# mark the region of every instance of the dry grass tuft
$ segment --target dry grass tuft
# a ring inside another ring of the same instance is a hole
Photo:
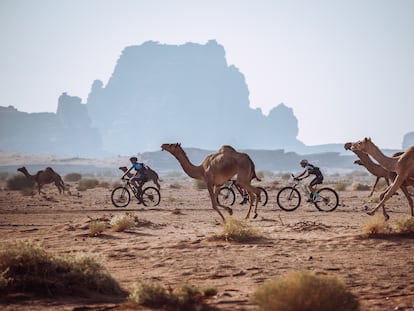
[[[265,236],[255,229],[248,225],[247,221],[242,221],[232,218],[227,218],[225,223],[223,223],[223,229],[222,233],[216,234],[215,239],[223,240],[227,241],[244,242],[248,242],[258,240],[265,238]]]
[[[367,220],[362,226],[362,232],[363,234],[372,235],[383,234],[387,234],[391,233],[392,230],[389,224],[386,220],[382,214],[378,213],[371,217],[367,219]]]
[[[335,183],[333,186],[333,188],[337,191],[345,191],[347,188],[347,184],[343,183]]]
[[[129,214],[125,214],[123,215],[116,215],[111,219],[110,224],[112,228],[112,230],[118,232],[122,232],[127,230],[135,226],[135,217]]]
[[[92,189],[96,188],[99,184],[99,181],[96,179],[80,179],[77,188],[77,190],[82,191],[84,191],[88,189]]]
[[[395,228],[394,230],[399,233],[406,234],[413,234],[414,232],[414,217],[410,216],[406,216],[406,217],[399,219],[398,218],[395,222]]]
[[[89,236],[95,237],[93,236],[98,236],[102,233],[103,233],[106,228],[106,223],[102,221],[94,220],[89,223]]]
[[[359,183],[360,182],[353,182],[351,186],[351,189],[354,191],[368,191],[372,188],[368,185]]]
[[[254,294],[254,301],[258,306],[260,311],[286,311],[307,310],[330,311],[334,310],[338,311],[359,310],[359,303],[356,298],[345,286],[339,279],[332,275],[319,275],[310,271],[292,271],[284,278],[279,279],[267,282],[258,288]]]
[[[94,255],[82,253],[70,254],[62,256],[56,256],[49,253],[40,246],[29,241],[24,241],[6,245],[0,250],[0,292],[13,292],[20,291],[37,294],[42,296],[71,295],[75,295],[84,294],[88,292],[93,292],[110,295],[125,295],[119,284],[109,275],[104,267],[98,263]]]
[[[160,284],[154,283],[137,282],[134,287],[129,297],[130,301],[137,305],[164,310],[202,310],[203,300],[208,297],[214,295],[218,292],[211,287],[203,292],[191,285],[185,284],[175,289],[169,288],[167,289]]]
[[[206,183],[202,180],[194,180],[194,188],[198,190],[202,190],[207,189],[207,187]]]

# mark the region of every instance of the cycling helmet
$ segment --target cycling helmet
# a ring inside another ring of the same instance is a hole
[[[300,164],[307,165],[308,164],[308,160],[304,159],[303,158],[300,162]]]
[[[129,160],[131,161],[133,160],[137,161],[138,160],[137,157],[133,156],[135,157],[131,157]]]

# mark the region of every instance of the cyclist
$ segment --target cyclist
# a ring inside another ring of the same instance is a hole
[[[300,161],[301,168],[302,167],[306,169],[300,174],[296,176],[294,176],[294,179],[299,180],[309,177],[310,175],[314,175],[315,176],[307,187],[309,194],[308,202],[314,202],[319,200],[319,196],[315,191],[315,186],[318,184],[322,184],[324,178],[319,168],[308,162],[308,160],[304,159]]]
[[[135,174],[130,180],[132,183],[136,188],[138,192],[140,191],[143,184],[147,181],[148,181],[148,178],[144,164],[139,162],[138,161],[137,157],[134,156],[129,159],[132,165],[131,166],[124,174],[121,179],[125,179],[124,178],[131,170],[135,169],[136,173]]]

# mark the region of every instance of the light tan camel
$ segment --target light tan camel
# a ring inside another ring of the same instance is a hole
[[[361,165],[365,167],[370,173],[376,177],[376,179],[369,196],[370,197],[372,196],[376,186],[378,182],[381,178],[384,178],[388,186],[390,185],[389,178],[390,180],[390,172],[381,166],[374,162],[372,160],[367,153],[363,152],[359,150],[351,150],[352,142],[348,142],[344,144],[344,149],[353,151],[357,156],[360,159],[353,162],[356,164]]]
[[[162,144],[161,149],[169,152],[177,159],[187,175],[195,179],[202,180],[206,183],[211,200],[212,208],[218,212],[225,223],[225,218],[219,210],[218,206],[222,207],[228,211],[232,216],[232,209],[219,203],[217,198],[220,188],[230,179],[237,174],[237,183],[246,190],[251,198],[248,212],[245,218],[249,217],[253,203],[255,202],[254,218],[257,218],[257,207],[260,196],[260,189],[251,185],[251,180],[254,178],[258,179],[255,172],[255,165],[249,156],[245,153],[238,152],[230,146],[224,146],[216,153],[208,155],[198,167],[191,163],[181,145],[177,143],[175,144]]]
[[[367,214],[372,215],[381,207],[383,207],[384,218],[389,219],[389,215],[385,212],[384,204],[400,187],[406,196],[410,206],[412,216],[414,217],[414,208],[413,201],[406,187],[410,185],[414,185],[414,146],[406,150],[401,156],[395,157],[388,157],[372,142],[370,138],[365,138],[351,145],[351,151],[357,150],[362,151],[373,157],[382,167],[391,172],[395,172],[396,176],[392,183],[380,196],[381,200],[373,210]]]
[[[60,175],[54,171],[51,167],[47,167],[43,170],[39,170],[35,175],[30,175],[27,169],[24,166],[16,170],[21,172],[28,178],[35,181],[37,183],[38,187],[38,191],[39,195],[42,192],[41,189],[43,185],[51,183],[55,183],[55,184],[59,191],[59,193],[64,193],[65,187],[64,183]]]
[[[146,169],[148,180],[152,180],[158,189],[159,190],[160,190],[159,177],[157,173],[149,167],[147,165]],[[126,166],[122,166],[118,168],[125,173],[128,169]],[[129,173],[126,175],[130,178],[135,175],[131,173]]]

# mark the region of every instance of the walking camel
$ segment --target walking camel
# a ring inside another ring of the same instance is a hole
[[[146,170],[148,178],[148,180],[152,180],[158,189],[159,190],[160,190],[159,177],[157,173],[153,170],[151,168],[147,167]],[[122,166],[118,168],[125,173],[128,169],[126,166]],[[126,175],[130,178],[134,176],[134,174],[130,173],[129,173]]]
[[[254,218],[257,218],[257,207],[260,196],[260,189],[251,185],[251,180],[255,178],[260,180],[256,175],[254,163],[246,153],[237,152],[232,146],[222,146],[218,152],[208,155],[200,165],[196,166],[191,163],[180,144],[162,144],[161,149],[169,152],[178,160],[185,173],[192,178],[205,181],[211,201],[212,207],[217,212],[225,223],[225,218],[218,208],[218,206],[223,207],[231,216],[233,212],[232,209],[219,203],[217,198],[220,188],[231,178],[237,174],[237,183],[247,191],[251,199],[249,209],[245,219],[249,217],[254,202],[255,203]]]
[[[54,171],[51,167],[47,167],[43,170],[40,170],[34,175],[29,174],[28,170],[24,166],[16,170],[21,172],[28,178],[35,181],[37,183],[38,187],[38,193],[45,193],[41,191],[42,186],[46,184],[53,183],[55,184],[59,191],[59,193],[63,193],[65,189],[64,183],[60,175]]]
[[[387,187],[380,197],[381,201],[377,205],[371,212],[367,214],[372,215],[381,207],[383,207],[383,212],[385,219],[390,219],[384,207],[384,203],[401,187],[409,202],[412,217],[414,217],[414,204],[405,186],[414,185],[414,145],[408,149],[399,157],[388,157],[372,142],[370,138],[364,138],[364,139],[351,145],[351,151],[357,150],[362,151],[373,157],[382,167],[391,172],[395,172],[396,176],[391,185]]]
[[[381,178],[384,178],[388,186],[390,185],[389,178],[390,180],[390,172],[386,170],[386,169],[374,162],[372,160],[367,153],[363,152],[359,150],[351,150],[352,142],[348,142],[344,144],[344,149],[353,151],[357,156],[360,159],[353,162],[357,164],[364,166],[370,173],[376,177],[376,179],[369,196],[370,197],[372,196],[376,186],[378,182]]]

